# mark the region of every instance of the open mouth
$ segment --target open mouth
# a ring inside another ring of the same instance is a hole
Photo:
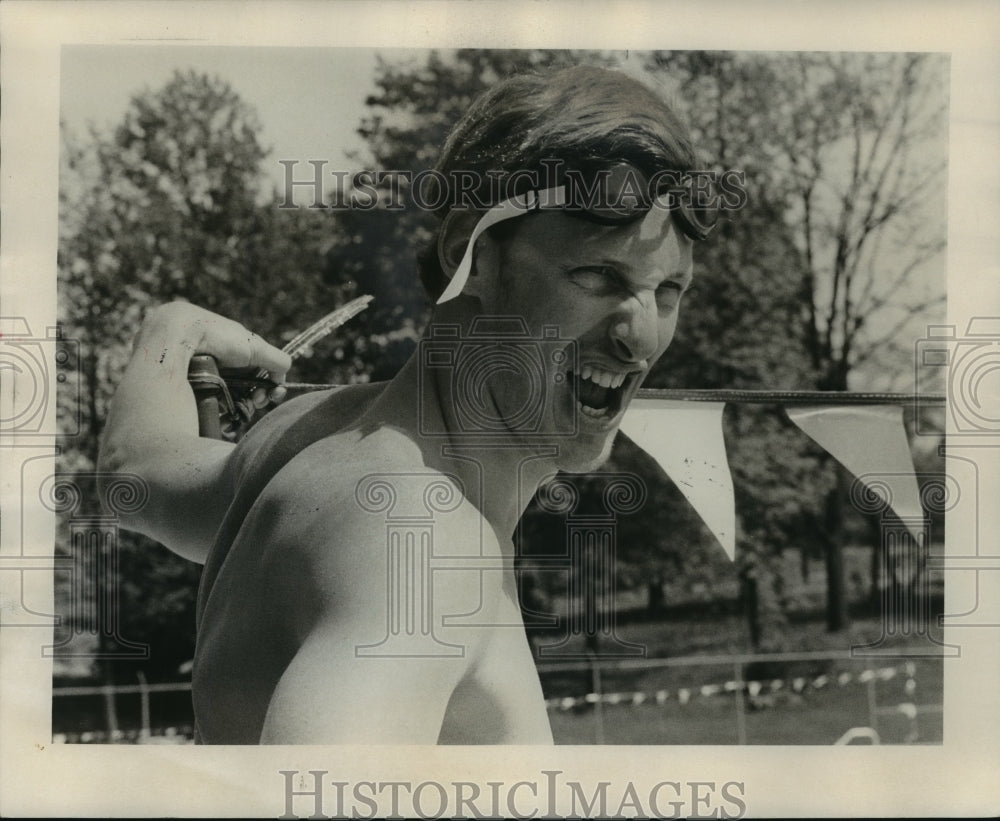
[[[626,384],[630,380],[624,373],[615,373],[584,365],[579,373],[570,372],[571,383],[575,386],[578,410],[585,416],[599,420],[610,420],[618,414],[622,407]]]

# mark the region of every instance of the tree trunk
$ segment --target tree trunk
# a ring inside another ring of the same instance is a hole
[[[781,652],[787,650],[788,626],[784,596],[785,581],[782,572],[781,554],[756,553],[747,556],[744,566],[739,572],[740,592],[740,602],[746,621],[750,644],[754,652]]]
[[[749,634],[751,646],[754,652],[759,652],[761,644],[762,632],[761,627],[758,579],[755,569],[751,568],[741,575],[742,598]]]
[[[845,536],[843,524],[844,499],[849,487],[847,473],[838,463],[835,467],[836,483],[828,497],[827,512],[827,539],[826,562],[827,588],[827,631],[836,632],[845,629],[849,623],[846,589],[844,557],[844,542]]]
[[[665,601],[663,593],[663,579],[657,573],[651,580],[647,582],[647,613],[651,616],[657,616],[662,614],[665,608]]]
[[[871,533],[872,547],[870,566],[869,606],[873,617],[877,618],[881,615],[882,601],[882,589],[884,582],[882,577],[883,551],[881,528],[875,524],[875,517],[869,517]]]

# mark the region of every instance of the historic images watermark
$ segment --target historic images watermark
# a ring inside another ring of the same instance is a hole
[[[997,488],[1000,450],[1000,316],[972,316],[962,333],[955,325],[929,325],[925,337],[915,343],[915,431],[919,436],[943,439],[938,449],[947,466],[947,482],[929,501],[933,504],[943,504],[947,513],[972,526],[964,531],[961,545],[949,535],[950,550],[946,556],[927,556],[927,567],[944,571],[946,577],[958,582],[959,574],[972,574],[972,602],[964,610],[939,616],[940,625],[953,628],[1000,627],[1000,623],[984,617],[981,608],[983,591],[991,586],[982,576],[1000,571],[1000,554],[996,549],[996,540],[980,525],[992,505],[991,488]],[[943,384],[946,395],[945,424],[941,427],[921,403],[921,397],[940,389]]]
[[[942,440],[937,452],[944,458],[948,472],[925,476],[920,491],[921,513],[902,517],[892,511],[892,474],[865,475],[851,485],[851,504],[862,513],[878,517],[880,537],[878,549],[882,635],[872,644],[852,647],[853,655],[872,657],[959,657],[960,646],[942,642],[933,634],[929,584],[931,569],[974,572],[975,599],[970,608],[961,614],[939,616],[939,626],[1000,626],[986,623],[979,617],[981,571],[1000,570],[1000,556],[981,553],[978,520],[982,510],[981,473],[989,461],[976,457],[993,452],[1000,444],[1000,418],[995,401],[1000,390],[1000,317],[971,317],[963,334],[953,325],[928,325],[926,336],[915,343],[914,370],[914,433],[920,437]],[[975,523],[972,551],[958,550],[946,556],[931,554],[931,521],[955,514]],[[946,394],[944,418],[928,400],[943,388]],[[894,645],[894,639],[912,639],[906,646]]]
[[[283,780],[284,811],[280,819],[313,818],[353,819],[452,818],[663,818],[740,819],[748,812],[745,781],[692,781],[660,780],[650,785],[629,781],[617,784],[604,780],[588,783],[566,779],[562,770],[542,770],[536,777],[517,781],[488,781],[482,784],[470,781],[348,781],[332,779],[328,770],[278,770]]]
[[[19,529],[19,552],[0,555],[0,571],[16,576],[17,601],[4,602],[2,627],[62,627],[57,643],[40,647],[43,658],[53,656],[102,659],[148,657],[148,645],[125,638],[120,631],[119,519],[144,507],[149,491],[141,477],[130,474],[51,470],[51,455],[24,458],[20,471],[20,504],[15,515],[4,517],[9,525]],[[36,334],[25,317],[0,317],[0,378],[5,384],[4,403],[0,410],[0,438],[7,447],[41,447],[50,452],[58,436],[71,437],[81,434],[81,362],[79,341],[66,337],[58,324]],[[46,613],[28,594],[30,575],[39,571],[65,577],[67,591],[60,614]],[[53,512],[60,517],[65,551],[56,550],[51,541],[51,531],[35,531],[36,510]]]
[[[932,515],[940,516],[955,508],[961,497],[961,488],[954,479],[944,474],[926,477],[920,492],[922,515],[900,516],[893,511],[892,474],[867,474],[852,483],[850,494],[851,503],[859,512],[879,517],[878,572],[877,576],[880,605],[881,636],[871,644],[851,646],[852,656],[879,658],[931,658],[960,656],[960,647],[940,641],[932,629],[929,563]],[[910,640],[905,644],[897,644],[902,639]]]
[[[578,434],[576,404],[572,404],[566,417],[555,420],[551,408],[558,390],[571,390],[571,375],[577,371],[577,346],[574,340],[562,337],[558,326],[545,326],[538,337],[533,337],[523,319],[517,316],[477,317],[466,336],[458,325],[437,323],[431,326],[428,336],[419,342],[420,369],[419,374],[420,398],[443,383],[454,412],[457,431],[445,429],[438,418],[425,415],[423,400],[418,405],[420,432],[422,436],[443,437],[462,443],[472,443],[484,438],[514,440],[526,437],[557,440]],[[511,387],[511,408],[501,413],[493,404],[487,388],[492,380],[510,374],[504,385]]]
[[[454,512],[464,499],[464,487],[456,476],[425,473],[384,473],[365,476],[356,488],[356,502],[365,511],[385,518],[385,621],[372,627],[374,641],[356,645],[356,657],[445,657],[465,655],[466,647],[453,637],[465,628],[500,629],[518,625],[492,621],[483,615],[480,594],[492,574],[515,570],[515,556],[476,550],[485,540],[469,533],[472,548],[465,556],[439,546],[436,540],[442,517]],[[526,628],[547,628],[534,648],[540,659],[563,660],[646,657],[647,646],[623,639],[617,632],[617,596],[616,565],[618,516],[640,511],[648,496],[644,480],[635,474],[602,472],[548,477],[539,492],[540,508],[564,518],[564,538],[545,553],[519,558],[517,571],[536,570],[561,576],[568,613],[559,614],[523,608]],[[462,585],[475,592],[460,612],[441,610],[441,585]],[[581,504],[581,487],[586,486],[589,497],[600,499],[598,506]]]
[[[146,659],[149,655],[149,645],[122,635],[120,593],[121,578],[119,570],[121,518],[141,510],[150,496],[145,482],[135,474],[86,471],[52,471],[49,456],[25,459],[21,468],[20,554],[0,556],[0,571],[19,575],[19,600],[4,607],[2,627],[59,627],[56,644],[40,647],[42,657],[90,659]],[[57,614],[44,612],[28,594],[30,573],[47,572],[64,582],[64,596]],[[60,539],[65,548],[62,552],[53,548],[50,530],[46,539],[37,530],[36,506],[60,516]]]
[[[149,499],[148,485],[137,475],[124,473],[76,472],[55,474],[43,483],[39,492],[45,506],[62,517],[68,529],[67,548],[71,557],[68,600],[65,604],[67,628],[60,643],[42,649],[45,655],[99,659],[148,659],[150,650],[146,643],[132,640],[123,635],[121,623],[119,556],[120,519],[141,510]],[[89,499],[99,499],[100,508],[85,503]],[[91,640],[81,644],[80,638]]]
[[[283,200],[277,206],[283,209],[299,208],[297,191],[310,195],[307,208],[334,210],[402,210],[409,206],[424,211],[437,211],[444,208],[483,210],[527,190],[540,191],[565,187],[566,197],[560,207],[585,211],[607,211],[624,214],[638,207],[715,209],[735,212],[746,206],[745,172],[737,170],[660,170],[648,178],[634,167],[602,168],[591,171],[567,167],[561,159],[542,159],[536,169],[451,170],[446,173],[436,169],[410,170],[359,170],[327,169],[329,159],[296,160],[286,159],[278,161],[284,170]],[[300,165],[304,166],[304,176],[296,176]]]
[[[569,660],[646,657],[647,645],[626,640],[618,634],[618,601],[617,566],[619,517],[636,513],[643,508],[649,496],[645,480],[633,473],[599,473],[550,476],[538,491],[540,509],[563,518],[565,528],[562,543],[546,553],[522,558],[520,568],[559,573],[566,585],[566,598],[571,608],[557,630],[547,632],[547,639],[540,633],[535,647],[539,658],[550,660]],[[554,613],[529,613],[528,627],[543,627],[556,617]],[[582,502],[584,487],[590,504]]]

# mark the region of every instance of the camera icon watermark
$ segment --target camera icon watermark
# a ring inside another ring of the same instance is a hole
[[[419,431],[424,436],[457,436],[475,439],[511,436],[536,438],[571,437],[578,433],[577,405],[572,377],[576,367],[576,346],[573,340],[562,338],[558,326],[545,326],[538,337],[531,336],[524,319],[514,316],[477,317],[465,337],[459,325],[435,324],[420,345]],[[427,411],[439,403],[423,401],[436,393],[452,415],[451,423],[443,416]]]
[[[964,335],[958,336],[955,325],[931,325],[925,338],[917,341],[915,347],[916,433],[937,435],[941,432],[928,422],[934,415],[921,413],[921,397],[940,391],[942,376],[948,397],[949,437],[988,436],[1000,435],[1000,317],[971,317]]]
[[[0,409],[0,433],[17,437],[60,434],[71,436],[80,433],[80,381],[72,377],[80,362],[78,341],[64,338],[58,326],[45,328],[45,334],[35,334],[24,317],[0,317],[0,379],[11,386]],[[59,391],[68,393],[58,405],[58,424],[52,429],[47,422],[52,395],[51,390],[53,371]]]

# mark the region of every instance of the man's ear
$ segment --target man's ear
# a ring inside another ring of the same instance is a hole
[[[454,209],[449,212],[444,220],[438,236],[438,243],[437,247],[439,262],[444,273],[451,279],[465,254],[472,233],[481,215],[473,209]]]

